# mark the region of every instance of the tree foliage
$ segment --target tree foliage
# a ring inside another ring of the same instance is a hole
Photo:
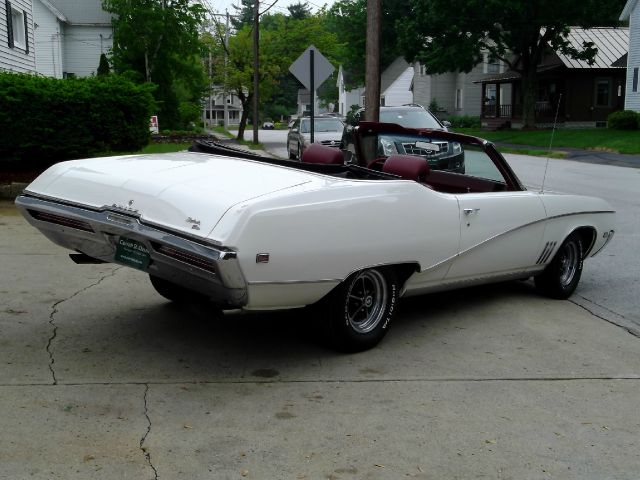
[[[365,71],[366,28],[367,20],[366,9],[368,0],[339,0],[330,7],[326,15],[326,21],[327,29],[336,35],[339,43],[344,46],[339,60],[349,72],[347,86],[353,88],[364,85]],[[404,24],[409,8],[409,0],[382,1],[380,65],[383,70],[395,60],[402,52],[398,45],[398,34],[397,30],[406,28]]]
[[[154,93],[159,106],[159,116],[163,126],[169,128],[182,128],[194,118],[184,118],[183,112],[188,112],[189,117],[193,116],[193,110],[182,104],[199,104],[204,84],[204,76],[200,58],[199,28],[204,20],[204,8],[198,3],[187,0],[103,0],[103,8],[113,14],[114,39],[112,53],[112,63],[116,72],[126,74],[138,82],[152,82],[159,86]]]
[[[335,35],[325,29],[324,15],[302,15],[300,9],[296,9],[296,17],[277,13],[263,15],[260,19],[260,51],[259,96],[262,106],[263,118],[271,118],[294,112],[297,99],[297,90],[302,87],[288,71],[289,66],[298,58],[309,45],[313,44],[330,60],[337,59],[341,46]],[[242,103],[243,109],[238,136],[242,139],[253,96],[253,66],[252,25],[245,25],[230,36],[228,49],[224,44],[224,26],[217,23],[213,36],[206,36],[206,41],[211,49],[214,58],[213,77],[214,84],[219,85],[237,96]],[[225,63],[225,51],[228,57]]]
[[[521,74],[523,85],[523,111],[525,125],[532,126],[534,122],[534,111],[537,71],[537,66],[545,50],[550,46],[555,50],[576,59],[592,61],[596,53],[593,43],[587,42],[577,48],[568,42],[569,26],[589,27],[615,25],[625,0],[409,0],[410,6],[405,16],[398,21],[401,48],[408,60],[417,60],[426,65],[428,73],[443,73],[453,71],[469,71],[482,60],[483,51],[507,63],[510,69]]]

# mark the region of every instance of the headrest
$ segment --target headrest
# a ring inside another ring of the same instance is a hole
[[[343,152],[339,149],[320,144],[313,143],[306,148],[302,155],[301,161],[304,163],[327,164],[344,164]]]
[[[397,175],[405,179],[421,182],[425,182],[425,178],[429,173],[429,166],[427,160],[421,157],[409,155],[391,155],[384,162],[382,170],[383,172]]]

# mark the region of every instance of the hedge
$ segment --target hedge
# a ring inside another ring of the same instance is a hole
[[[154,107],[151,85],[136,85],[121,77],[114,75],[62,80],[25,74],[0,73],[0,162],[6,166],[29,167],[52,164],[58,161],[85,157],[108,151],[133,151],[138,150],[149,143],[149,119]]]
[[[634,130],[639,128],[640,120],[640,114],[633,111],[628,110],[624,110],[615,112],[609,115],[607,119],[607,124],[608,128],[612,129],[621,130]]]

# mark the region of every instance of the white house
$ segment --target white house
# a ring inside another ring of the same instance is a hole
[[[239,125],[241,116],[243,110],[241,102],[237,95],[230,93],[225,98],[225,94],[220,88],[214,87],[213,91],[211,96],[206,96],[203,100],[204,105],[203,114],[203,121],[210,126],[224,125],[225,113],[225,101],[228,118],[226,125]]]
[[[345,116],[351,109],[354,104],[360,108],[363,104],[364,87],[358,87],[348,90],[347,88],[347,84],[349,80],[349,73],[340,65],[337,76],[338,98],[338,112],[341,116]]]
[[[387,106],[394,106],[413,103],[413,93],[411,89],[414,74],[413,67],[406,62],[402,57],[398,57],[381,73],[380,96],[380,105]],[[339,68],[337,84],[339,91],[339,113],[344,116],[348,113],[353,105],[364,106],[365,87],[359,87],[349,90],[345,89],[348,81],[348,74],[341,65]]]
[[[103,10],[101,0],[33,0],[33,4],[36,44],[36,71],[43,75],[59,78],[71,76],[86,77],[96,73],[101,53],[108,53],[113,44],[113,30],[111,24],[111,14]]]
[[[414,96],[411,87],[414,75],[414,69],[402,57],[398,57],[381,73],[381,93],[380,104],[384,106],[395,106],[412,103],[414,102]]]
[[[0,71],[9,71],[21,73],[34,73],[36,69],[36,60],[34,50],[34,26],[32,0],[6,0],[0,4]]]
[[[625,101],[625,109],[640,112],[640,81],[639,77],[640,63],[640,0],[627,0],[626,4],[620,17],[620,21],[629,21],[629,48],[627,60],[626,92]]]

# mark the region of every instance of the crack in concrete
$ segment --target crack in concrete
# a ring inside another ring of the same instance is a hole
[[[592,315],[611,324],[621,328],[633,336],[640,338],[640,328],[634,324],[634,322],[615,312],[606,307],[595,302],[585,297],[576,294],[574,297],[569,299],[570,302],[586,311]],[[601,311],[601,313],[595,312],[596,308]],[[580,300],[576,300],[577,297]]]
[[[144,414],[148,424],[147,429],[140,441],[140,448],[148,464],[153,471],[155,480],[159,478],[157,470],[153,464],[151,459],[151,455],[146,446],[144,445],[149,434],[152,426],[148,411],[148,401],[149,383],[144,384],[145,387],[143,399],[144,399]]]
[[[117,267],[108,274],[103,276],[96,282],[81,289],[64,299],[58,301],[53,304],[48,323],[52,328],[52,334],[47,343],[46,350],[49,357],[49,366],[48,366],[52,376],[52,384],[57,386],[58,382],[54,366],[55,360],[53,353],[53,343],[57,335],[58,327],[55,321],[55,315],[59,312],[57,307],[63,303],[68,301],[90,289],[100,284],[100,283],[108,278],[113,277],[122,267]]]

